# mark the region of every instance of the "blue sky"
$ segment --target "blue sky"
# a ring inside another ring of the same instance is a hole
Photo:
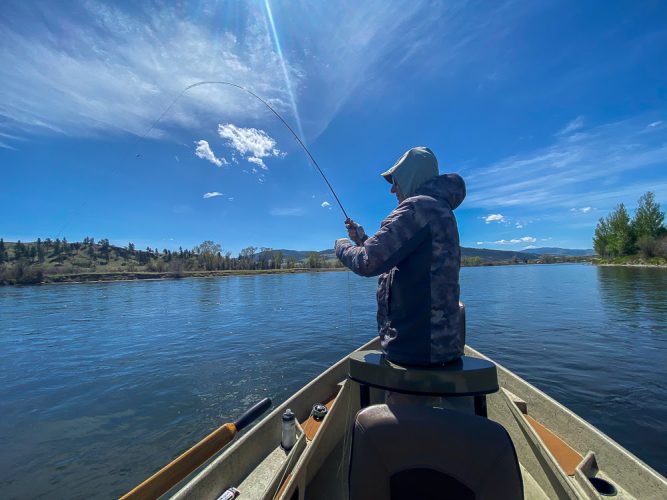
[[[667,204],[667,8],[663,2],[510,1],[506,2],[263,1],[171,2],[3,2],[0,17],[0,236],[6,240],[66,237],[71,241],[89,236],[162,248],[191,247],[208,238],[235,252],[246,245],[302,249],[325,249],[344,234],[341,214],[327,188],[283,125],[262,105],[236,89],[204,86],[190,90],[143,141],[139,139],[183,87],[201,80],[226,80],[248,87],[270,102],[301,135],[326,173],[349,214],[371,233],[396,203],[380,174],[411,146],[429,146],[438,156],[441,172],[459,172],[467,181],[468,197],[456,212],[463,246],[518,250],[532,246],[589,248],[596,221],[622,200],[632,209],[643,192],[653,190],[664,208]]]

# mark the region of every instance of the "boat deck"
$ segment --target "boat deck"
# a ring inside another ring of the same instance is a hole
[[[360,389],[357,383],[347,379],[347,358],[345,358],[303,388],[238,440],[174,495],[176,499],[195,498],[216,498],[229,486],[236,486],[245,499],[263,499],[283,498],[291,500],[320,499],[347,499],[351,431],[356,413],[360,408]],[[520,465],[526,499],[560,498],[601,498],[589,479],[608,480],[616,489],[615,498],[667,498],[667,480],[601,432],[551,398],[501,366],[497,365],[500,390],[487,396],[488,418],[497,422],[505,428],[513,441]],[[289,406],[300,420],[296,445],[288,454],[280,448],[280,416]],[[330,411],[321,423],[309,417],[312,404],[325,401]],[[385,402],[385,394],[382,390],[370,389],[370,404]],[[467,348],[466,355],[487,359],[477,351]],[[372,341],[361,349],[371,349],[377,346]]]

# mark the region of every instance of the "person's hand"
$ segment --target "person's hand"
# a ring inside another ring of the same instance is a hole
[[[368,238],[362,226],[352,220],[349,218],[345,220],[345,225],[348,232],[349,238],[358,245],[363,245],[364,241]]]

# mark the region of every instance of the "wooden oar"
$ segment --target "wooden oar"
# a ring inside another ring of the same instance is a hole
[[[210,434],[132,490],[121,497],[121,500],[141,500],[156,499],[167,491],[201,465],[232,440],[238,432],[247,426],[271,406],[270,398],[265,398],[251,408],[233,423],[227,423]]]

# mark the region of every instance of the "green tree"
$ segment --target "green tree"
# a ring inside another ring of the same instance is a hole
[[[103,239],[99,241],[100,248],[100,252],[105,259],[105,260],[108,265],[109,261],[110,251],[111,250],[110,246],[109,241],[108,239]]]
[[[254,269],[255,261],[255,255],[257,248],[250,246],[245,248],[240,251],[239,256],[240,264],[243,269]]]
[[[279,251],[278,250],[275,254],[274,259],[274,267],[279,270],[282,266],[284,259],[283,252]]]
[[[620,203],[614,211],[607,217],[607,222],[610,231],[609,248],[611,254],[615,256],[621,256],[631,254],[634,248],[634,240],[629,215],[623,203]]]
[[[216,268],[219,260],[219,255],[222,250],[221,245],[210,240],[206,240],[194,248],[194,252],[198,257],[200,264],[207,270],[212,270]]]
[[[307,262],[308,267],[311,268],[319,268],[323,267],[324,263],[324,259],[322,255],[322,254],[315,252],[311,252],[308,257]]]
[[[7,253],[4,241],[1,237],[0,240],[0,264],[2,264],[6,261],[8,260],[7,255]]]
[[[660,204],[656,202],[654,193],[649,191],[640,197],[635,215],[632,224],[634,232],[637,238],[644,236],[655,238],[662,232],[665,215],[660,209]]]
[[[609,255],[611,250],[610,243],[611,232],[609,226],[608,222],[604,218],[600,218],[596,227],[593,242],[594,249],[598,255],[603,256]]]
[[[129,242],[127,246],[127,250],[130,254],[134,254],[135,250],[135,246],[134,243],[130,242]]]
[[[14,248],[14,259],[18,261],[24,257],[26,253],[26,249],[24,244],[19,240],[18,240]]]
[[[44,246],[40,238],[38,238],[36,242],[36,244],[37,258],[40,263],[44,261],[45,257],[45,251]]]

